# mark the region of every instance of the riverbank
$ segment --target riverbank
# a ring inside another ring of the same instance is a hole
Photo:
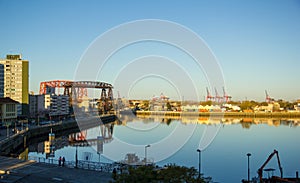
[[[236,117],[241,118],[300,118],[300,112],[273,112],[269,113],[265,112],[188,112],[168,111],[136,111],[136,115],[139,116],[155,116],[176,117],[188,116],[201,117],[221,117],[228,118],[232,117],[232,118]]]

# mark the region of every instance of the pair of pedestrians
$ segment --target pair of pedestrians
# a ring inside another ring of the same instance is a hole
[[[64,166],[65,164],[65,157],[61,157],[60,155],[58,162],[60,167],[61,166]]]

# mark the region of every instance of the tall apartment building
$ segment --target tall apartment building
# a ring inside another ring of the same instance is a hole
[[[4,96],[4,65],[2,64],[0,64],[0,98],[3,98]]]
[[[6,59],[0,59],[0,64],[4,65],[3,66],[4,74],[4,97],[8,97],[22,104],[18,106],[18,115],[28,115],[29,93],[29,64],[28,60],[22,60],[21,55],[8,55],[7,54]]]
[[[50,111],[49,116],[56,116],[65,115],[69,114],[69,96],[65,95],[52,95],[54,94],[50,95]]]

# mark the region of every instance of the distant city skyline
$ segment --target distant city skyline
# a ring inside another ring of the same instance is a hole
[[[300,99],[300,91],[299,78],[297,74],[300,67],[300,2],[295,0],[283,1],[278,0],[260,1],[192,1],[153,1],[149,2],[131,1],[125,2],[119,1],[107,2],[92,0],[87,2],[83,1],[26,1],[16,0],[14,1],[0,1],[2,9],[0,36],[0,58],[5,58],[7,54],[22,54],[22,58],[29,60],[30,90],[38,94],[40,82],[51,80],[73,80],[76,76],[76,71],[81,59],[93,41],[101,35],[111,29],[127,22],[146,19],[159,19],[174,22],[186,27],[202,38],[215,56],[221,68],[225,82],[226,92],[232,96],[232,100],[250,100],[265,101],[265,89],[272,98],[292,101]],[[108,65],[107,70],[98,75],[94,78],[114,84],[119,73],[109,74],[108,70],[122,72],[121,63],[129,65],[133,59],[140,58],[144,55],[154,54],[168,58],[186,66],[186,70],[193,79],[198,78],[199,74],[193,65],[189,65],[188,57],[172,47],[150,43],[131,45],[121,50],[111,58],[114,67]],[[130,91],[122,90],[121,85],[116,87],[114,91],[116,97],[119,90],[122,96],[140,99],[149,99],[154,95],[162,93],[174,99],[183,97],[187,100],[197,99],[193,94],[181,97],[172,83],[161,77],[146,77],[141,80],[129,81]],[[199,100],[203,100],[206,93],[206,87],[210,87],[210,92],[215,95],[214,86],[210,86],[205,79],[204,74],[200,74],[196,89]],[[132,64],[132,70],[141,70],[140,66]],[[222,88],[218,87],[218,92],[222,96]],[[156,81],[166,87],[157,86]]]

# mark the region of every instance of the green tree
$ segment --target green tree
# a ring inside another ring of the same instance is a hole
[[[141,109],[145,110],[149,110],[149,100],[143,100],[142,102]]]
[[[172,111],[172,107],[170,103],[168,101],[166,105],[168,111]]]
[[[160,170],[157,179],[165,183],[174,182],[182,182],[199,183],[206,182],[202,179],[198,179],[198,171],[193,167],[190,168],[182,166],[170,165]]]
[[[279,103],[280,107],[284,109],[285,110],[289,110],[294,109],[294,105],[298,104],[296,102],[292,103],[287,101],[285,101],[281,99],[280,98],[277,102]]]
[[[154,170],[153,166],[141,166],[137,168],[134,168],[130,166],[128,168],[128,173],[117,174],[114,179],[115,179],[115,183],[121,183],[134,182],[139,183],[137,182],[145,183],[152,182],[150,181],[155,180],[156,176],[156,172]]]
[[[259,102],[251,101],[250,101],[246,100],[248,101],[243,101],[240,105],[241,110],[252,109],[259,104],[257,103]]]
[[[226,103],[233,105],[240,105],[240,102],[236,101],[229,101]]]
[[[213,101],[203,101],[205,102],[200,102],[200,105],[204,106],[208,105],[209,106],[213,104]]]
[[[121,174],[117,174],[114,179],[115,179],[114,183],[125,183],[129,182],[138,183],[167,183],[174,182],[179,183],[183,182],[196,183],[207,183],[211,181],[211,178],[206,178],[205,180],[199,177],[198,171],[193,167],[190,168],[182,166],[173,165],[169,165],[162,168],[157,168],[153,166],[142,166],[135,168],[129,166],[127,171],[122,171],[125,172]]]
[[[261,101],[260,106],[268,106],[268,103],[266,102],[262,102]]]

